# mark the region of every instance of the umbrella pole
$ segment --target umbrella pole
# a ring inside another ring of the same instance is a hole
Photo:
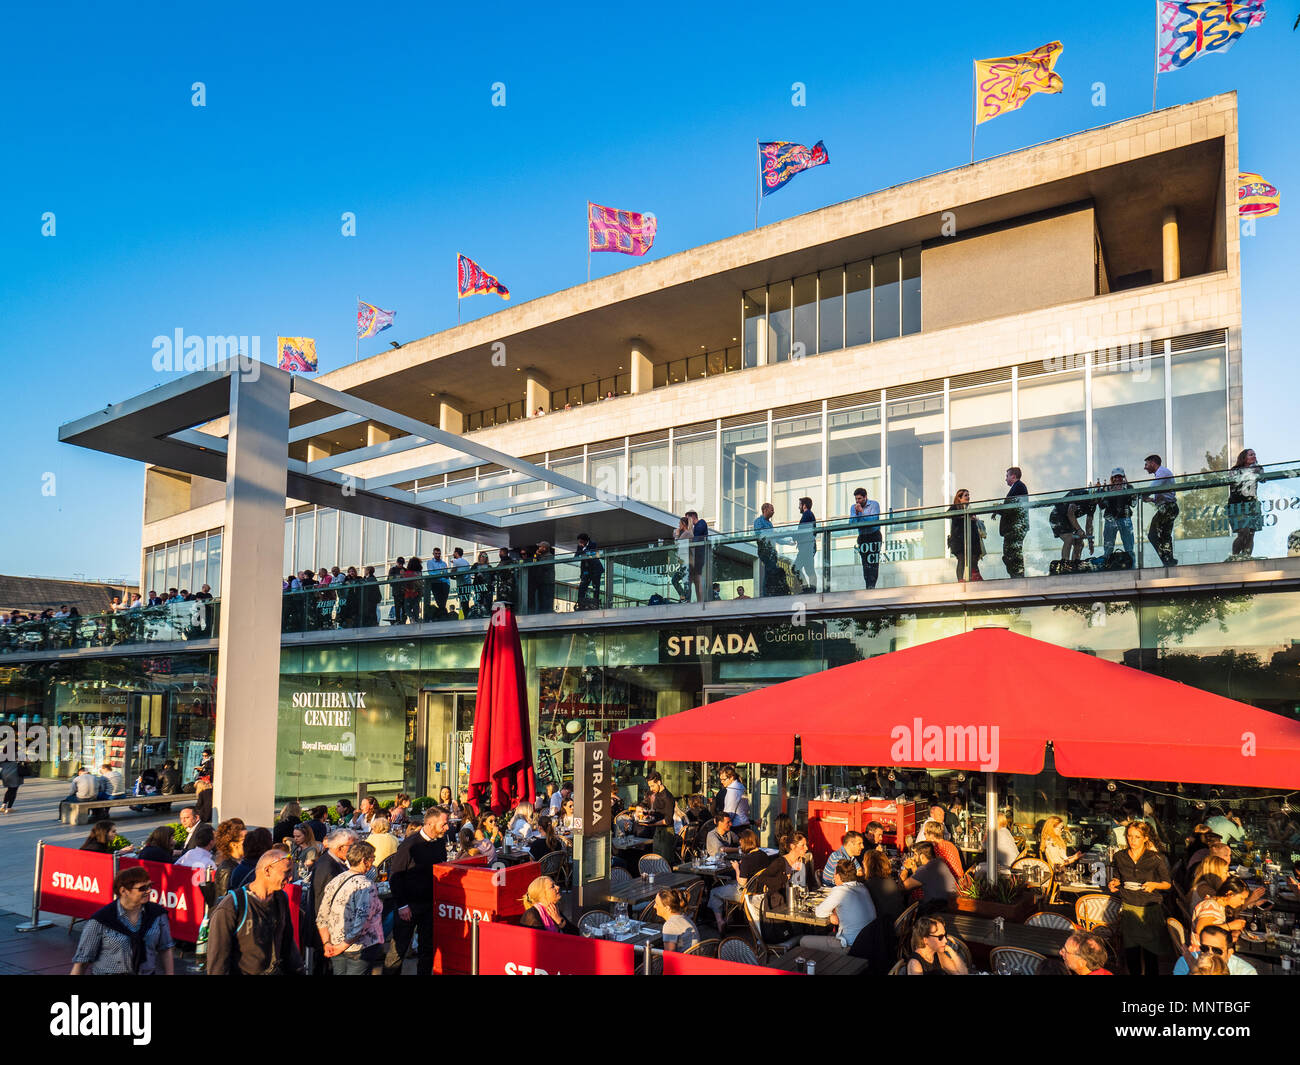
[[[998,880],[997,869],[996,823],[997,809],[997,794],[995,773],[987,772],[986,780],[986,875],[990,884],[995,886]]]

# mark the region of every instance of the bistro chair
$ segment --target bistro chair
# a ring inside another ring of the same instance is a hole
[[[612,913],[597,909],[589,911],[581,916],[578,921],[578,931],[585,936],[591,936],[599,928],[613,920]]]
[[[724,938],[719,944],[717,950],[717,957],[722,960],[743,964],[759,966],[763,964],[750,941],[744,937],[736,936]]]
[[[652,896],[635,919],[643,923],[658,922],[658,917],[656,911],[656,898]]]
[[[895,939],[899,945],[900,954],[905,954],[909,948],[907,944],[909,943],[911,930],[916,918],[919,903],[912,903],[896,918],[893,928]]]
[[[672,873],[672,867],[662,856],[656,853],[648,853],[640,857],[638,864],[638,871],[642,874],[667,875]]]
[[[704,836],[700,835],[700,830],[698,825],[687,823],[682,830],[680,842],[681,857],[683,862],[690,862],[700,855]]]
[[[632,882],[633,877],[626,869],[616,866],[611,868],[611,886],[618,886]]]
[[[714,958],[718,957],[720,944],[718,939],[714,938],[707,938],[699,941],[694,945],[681,953],[690,955]]]
[[[652,948],[650,962],[650,975],[663,975],[663,958],[664,950]],[[645,975],[644,951],[638,948],[637,952],[638,960],[633,975]]]
[[[686,913],[693,921],[698,914],[702,903],[705,886],[705,881],[697,879],[691,882],[685,890],[686,896],[686,903],[685,907]]]
[[[906,967],[907,963],[904,959],[898,959],[886,974],[889,975],[907,975]]]
[[[781,954],[799,944],[798,936],[776,942],[768,942],[763,933],[763,918],[768,908],[768,900],[765,894],[758,897],[758,917],[753,914],[749,905],[744,905],[743,910],[757,951],[765,963],[772,956]]]
[[[1187,948],[1187,938],[1182,923],[1174,918],[1166,918],[1166,924],[1176,955],[1181,957]]]
[[[1121,909],[1121,902],[1110,894],[1086,894],[1077,900],[1075,906],[1076,923],[1085,931],[1094,931],[1099,927],[1116,925]]]
[[[561,850],[544,855],[539,865],[539,875],[552,877],[562,888],[567,887],[569,882],[569,862],[567,854]]]
[[[1041,964],[1046,961],[1045,956],[1035,951],[1012,946],[994,947],[990,952],[991,971],[997,975],[1036,975]]]
[[[958,936],[948,932],[947,944],[953,948],[966,965],[968,972],[972,972],[974,968],[971,952],[969,946]]]
[[[1024,922],[1027,927],[1043,927],[1064,930],[1072,932],[1077,930],[1076,925],[1062,914],[1049,911],[1041,911],[1034,914]]]
[[[1047,888],[1053,877],[1051,866],[1045,861],[1039,858],[1022,856],[1013,861],[1010,868],[1014,871],[1024,874],[1031,885],[1043,889]]]

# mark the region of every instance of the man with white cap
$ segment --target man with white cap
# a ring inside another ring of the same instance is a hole
[[[1104,492],[1109,493],[1098,502],[1104,518],[1103,531],[1104,556],[1109,563],[1114,547],[1117,531],[1129,558],[1125,568],[1132,568],[1134,564],[1134,538],[1132,518],[1133,493],[1125,491],[1130,487],[1123,468],[1117,467],[1111,470],[1109,483]]]

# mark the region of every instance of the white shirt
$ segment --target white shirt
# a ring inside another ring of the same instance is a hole
[[[194,847],[184,853],[175,861],[175,865],[200,869],[215,868],[215,863],[213,856],[207,849],[200,847]]]
[[[450,561],[450,566],[456,568],[469,568],[471,564],[469,560],[465,556],[461,555],[462,556],[454,556]]]
[[[836,935],[847,951],[851,946],[859,933],[876,919],[877,915],[869,892],[863,884],[856,882],[851,884],[842,884],[832,888],[826,898],[816,906],[815,912],[818,917],[826,918],[837,912],[839,922]]]
[[[743,784],[738,780],[733,780],[726,788],[724,796],[724,811],[733,815],[733,827],[737,828],[749,825],[750,808]]]

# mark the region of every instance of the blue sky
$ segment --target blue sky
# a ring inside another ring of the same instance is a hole
[[[1018,52],[1060,38],[1065,90],[979,128],[977,156],[987,157],[1150,110],[1154,4],[1135,2],[1098,8],[1065,3],[1024,4],[1014,18],[990,19],[962,4],[920,8],[835,5],[835,24],[791,4],[679,5],[558,13],[502,3],[461,15],[443,5],[389,4],[372,10],[323,1],[314,5],[53,4],[9,11],[9,47],[0,77],[7,165],[0,169],[0,366],[5,384],[5,520],[0,526],[0,573],[115,577],[139,573],[142,466],[57,444],[57,426],[157,385],[152,338],[173,333],[261,336],[266,359],[278,334],[316,336],[323,372],[352,360],[355,296],[397,309],[395,328],[362,344],[363,357],[455,324],[454,265],[457,250],[473,256],[524,301],[585,280],[585,201],[657,213],[655,258],[752,227],[755,139],[826,140],[832,164],[801,176],[762,205],[766,223],[966,163],[969,153],[972,58]],[[1300,1],[1269,3],[1269,18],[1228,52],[1159,78],[1161,107],[1235,89],[1239,93],[1241,162],[1281,187],[1284,211],[1243,241],[1246,438],[1266,462],[1300,457],[1292,403],[1296,390],[1292,296],[1300,156],[1293,130],[1300,91],[1300,33],[1290,32]],[[624,256],[594,256],[593,277],[636,264]],[[496,296],[465,300],[466,319],[500,309]],[[342,212],[356,212],[356,237],[340,235]],[[791,106],[793,82],[806,84],[806,107]],[[205,83],[206,107],[191,106],[193,82]],[[491,106],[493,83],[505,83],[506,107]],[[55,212],[56,236],[41,236],[43,213]],[[1092,84],[1105,83],[1106,107],[1092,106]]]

